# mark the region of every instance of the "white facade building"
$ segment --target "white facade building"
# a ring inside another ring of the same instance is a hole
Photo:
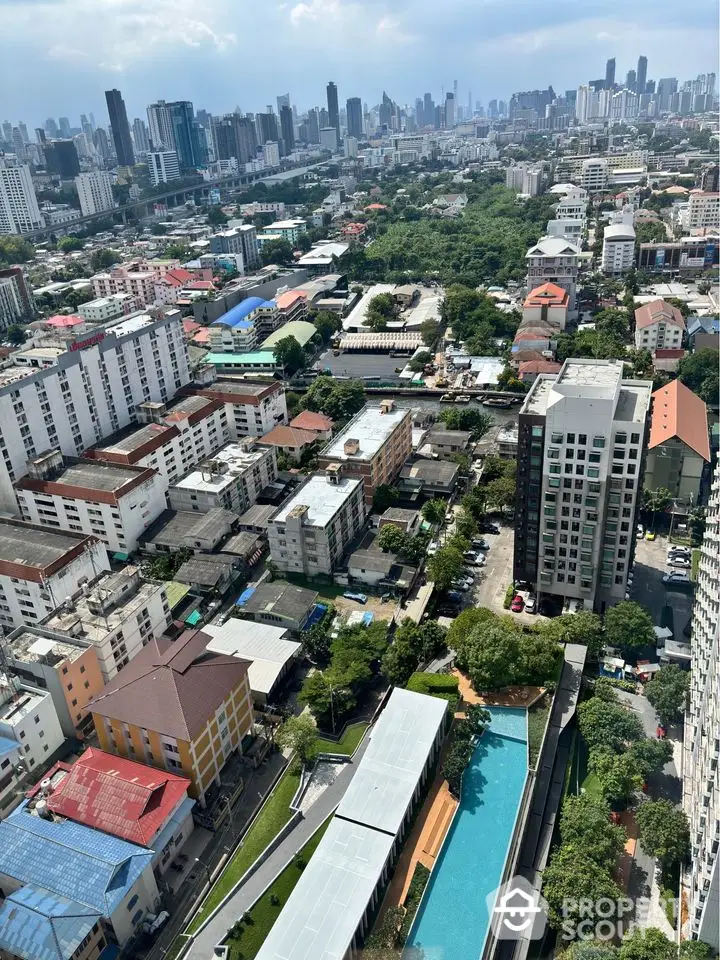
[[[687,212],[685,216],[685,221],[682,225],[690,230],[710,229],[717,230],[720,226],[720,193],[704,192],[692,192],[689,196]]]
[[[142,580],[138,567],[126,566],[118,572],[105,574],[74,594],[43,622],[43,627],[89,642],[95,647],[104,682],[108,683],[149,641],[165,632],[172,623],[172,615],[166,593],[165,584]]]
[[[550,281],[568,292],[568,319],[577,317],[576,294],[576,286],[579,267],[580,248],[572,242],[560,237],[543,237],[525,255],[528,266],[527,281],[527,289],[531,290]]]
[[[616,275],[626,274],[634,265],[635,257],[635,231],[633,225],[620,223],[611,223],[605,227],[603,236],[602,259],[602,273]]]
[[[28,165],[13,166],[0,158],[0,234],[16,234],[28,232],[41,228],[45,225],[37,200],[30,170]]]
[[[311,476],[295,494],[268,522],[268,537],[272,561],[281,571],[300,573],[304,575],[331,574],[338,565],[347,549],[364,525],[366,512],[362,479],[343,477],[341,465],[333,464],[324,473]]]
[[[147,468],[123,466],[91,460],[65,461],[60,451],[52,451],[29,464],[30,472],[14,485],[21,515],[25,521],[92,535],[103,541],[110,552],[125,556],[135,550],[139,538],[166,507],[167,482],[157,471]]]
[[[236,441],[248,436],[259,437],[264,435],[279,424],[287,424],[288,418],[285,390],[280,382],[253,382],[248,380],[228,381],[214,383],[195,389],[196,394],[223,403],[226,411],[227,425],[230,439]]]
[[[51,692],[20,682],[15,678],[0,674],[0,736],[20,743],[20,758],[28,773],[40,766],[58,750],[65,740]]]
[[[20,626],[36,625],[55,610],[67,598],[77,593],[83,583],[90,582],[110,568],[105,545],[97,537],[89,537],[81,533],[28,524],[17,520],[0,519],[0,627],[7,631]]]
[[[80,173],[75,179],[75,184],[80,202],[82,215],[86,216],[113,209],[115,204],[112,191],[112,179],[109,173],[102,171]]]
[[[137,406],[147,401],[165,402],[190,381],[188,354],[180,313],[173,311],[159,321],[147,315],[139,315],[107,326],[69,341],[68,349],[49,359],[47,366],[17,363],[0,371],[0,508],[14,513],[17,507],[12,483],[27,473],[26,462],[51,449],[58,449],[67,456],[77,456],[134,420]]]
[[[514,580],[533,583],[538,593],[580,600],[586,608],[601,612],[624,598],[635,545],[635,530],[641,487],[643,454],[652,387],[652,382],[623,380],[623,362],[618,360],[569,359],[557,375],[541,375],[534,382],[519,414],[518,493],[515,531]]]
[[[277,478],[277,461],[275,448],[261,447],[252,440],[245,439],[239,443],[229,444],[214,454],[211,460],[206,461],[171,487],[168,493],[171,509],[181,512],[197,512],[206,513],[217,506],[240,515],[256,503],[263,489]]]
[[[320,144],[321,148],[329,151],[334,154],[337,150],[337,131],[335,127],[326,127],[320,129]]]
[[[264,167],[277,167],[280,163],[280,155],[279,144],[274,141],[268,141],[262,146],[263,161]]]
[[[610,169],[606,158],[590,158],[583,161],[580,176],[580,183],[583,188],[590,193],[604,192],[608,189],[610,182]]]
[[[720,947],[720,782],[718,770],[720,755],[720,599],[718,592],[720,577],[720,473],[716,470],[706,514],[706,527],[701,551],[692,621],[689,703],[685,718],[683,777],[683,805],[690,824],[691,865],[685,872],[683,887],[688,899],[690,935],[706,941],[716,952]]]
[[[527,196],[536,196],[540,191],[542,184],[542,168],[526,163],[518,163],[512,165],[506,169],[506,188],[516,190],[520,193]]]
[[[555,208],[555,219],[570,219],[583,221],[586,219],[588,200],[588,195],[586,191],[574,189],[562,198]]]
[[[166,151],[156,151],[150,152],[147,156],[147,162],[149,170],[150,179],[153,186],[157,186],[162,183],[167,183],[179,179],[180,175],[179,162],[177,152],[173,150]]]
[[[121,292],[112,294],[106,297],[100,297],[78,306],[76,313],[91,323],[104,323],[130,314],[141,309],[142,305],[139,299],[130,293]]]
[[[683,338],[686,328],[685,321],[679,309],[673,305],[660,299],[644,304],[635,310],[635,345],[637,349],[647,349],[653,352],[657,349],[678,349],[682,347]]]

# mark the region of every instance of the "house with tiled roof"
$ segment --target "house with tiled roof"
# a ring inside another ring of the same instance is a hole
[[[549,374],[556,375],[560,372],[562,365],[556,361],[541,359],[521,362],[518,367],[518,377],[524,384],[531,384],[541,374]]]
[[[319,440],[329,440],[332,434],[333,422],[330,418],[321,413],[308,410],[303,410],[288,424],[293,427],[314,432]]]
[[[316,432],[282,424],[275,427],[261,438],[260,443],[266,445],[275,447],[277,451],[281,452],[298,464],[306,451],[312,448],[319,441]]]
[[[532,289],[528,294],[523,305],[523,324],[533,325],[539,321],[543,323],[548,323],[560,330],[564,330],[566,325],[569,299],[567,291],[553,282],[546,282]]]
[[[108,941],[108,933],[122,947],[138,932],[144,919],[159,909],[160,898],[152,866],[152,851],[67,819],[49,817],[45,799],[34,799],[24,802],[0,824],[0,888],[11,895],[0,904],[0,950],[27,960],[95,958],[98,950],[77,952],[88,936],[100,950]]]
[[[635,349],[647,349],[653,352],[657,349],[679,349],[682,345],[682,340],[686,328],[685,321],[679,309],[663,300],[660,299],[644,304],[635,310]]]
[[[189,630],[173,641],[165,636],[154,637],[90,704],[100,746],[106,752],[147,763],[160,769],[187,777],[191,782],[189,793],[204,807],[206,795],[213,783],[219,784],[221,771],[232,754],[241,751],[243,739],[252,728],[252,711],[247,663],[235,658],[207,652],[208,637],[200,631]]]
[[[680,502],[689,507],[697,503],[703,474],[711,459],[707,408],[704,402],[679,380],[674,380],[652,394],[651,422],[645,473],[645,487],[651,490],[665,488]]]
[[[188,796],[190,781],[184,777],[89,747],[74,764],[58,763],[45,775],[50,785],[44,788],[39,784],[30,792],[29,797],[45,797],[48,809],[54,814],[149,849],[153,852],[153,866],[158,874],[164,873],[193,831],[192,810],[196,802]]]

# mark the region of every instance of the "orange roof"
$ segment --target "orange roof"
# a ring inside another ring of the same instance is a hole
[[[203,345],[208,343],[210,338],[210,331],[208,327],[203,327],[194,334],[191,339],[193,343]]]
[[[546,305],[561,306],[567,306],[568,302],[568,294],[564,289],[553,283],[548,282],[530,291],[524,303],[525,307],[533,307]]]
[[[320,413],[304,410],[299,414],[290,422],[290,426],[312,431],[324,431],[332,429],[333,423],[331,419]]]
[[[677,438],[709,462],[710,452],[706,404],[679,380],[675,380],[653,393],[649,449],[653,449],[669,439]]]
[[[685,321],[679,309],[663,300],[659,299],[645,304],[635,310],[635,319],[636,329],[641,329],[662,321],[681,328],[685,330]]]
[[[547,360],[531,360],[529,361],[524,361],[520,363],[518,372],[521,377],[526,374],[557,373],[561,370],[562,365],[558,362]]]
[[[314,443],[318,438],[314,432],[283,425],[278,425],[262,437],[260,442],[281,447],[301,447]]]
[[[307,299],[307,295],[303,292],[295,290],[291,290],[279,295],[275,299],[277,307],[282,310],[287,309],[295,304],[299,299]]]
[[[378,203],[373,203],[368,205],[365,209],[368,210],[372,210],[376,211],[387,210],[388,208],[386,205]]]

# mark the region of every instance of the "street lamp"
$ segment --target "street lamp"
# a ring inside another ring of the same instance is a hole
[[[211,875],[210,870],[207,864],[203,863],[197,856],[195,859],[195,864],[200,867],[204,869],[207,879],[208,884],[210,885],[212,881],[211,880]]]

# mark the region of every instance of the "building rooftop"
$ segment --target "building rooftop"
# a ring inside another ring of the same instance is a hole
[[[99,446],[88,452],[89,456],[104,460],[110,460],[117,459],[130,464],[134,464],[170,441],[174,437],[179,435],[177,428],[159,423],[150,423],[140,427],[132,426],[116,434]]]
[[[13,727],[17,726],[26,716],[36,710],[50,694],[44,691],[23,685],[18,687],[16,691],[11,697],[0,704],[0,722]],[[6,695],[8,688],[7,678],[0,673],[0,693]]]
[[[279,424],[261,438],[261,443],[281,447],[301,447],[317,442],[317,433],[297,427]]]
[[[217,654],[206,654],[208,636],[199,631],[185,631],[176,641],[163,636],[154,638],[134,657],[89,706],[92,713],[154,731],[185,741],[194,740],[220,705],[243,681],[248,665],[237,659]]]
[[[603,239],[612,241],[617,240],[634,240],[636,235],[634,227],[630,224],[610,224],[605,227],[603,234]]]
[[[601,390],[613,389],[622,376],[623,366],[622,361],[610,360],[578,359],[567,359],[556,379],[556,386],[567,385],[586,388],[595,388]]]
[[[0,948],[4,953],[27,960],[70,960],[102,915],[98,910],[40,888],[25,886],[10,894],[0,905]]]
[[[535,307],[548,305],[553,306],[567,306],[568,302],[568,294],[564,289],[553,283],[547,282],[531,290],[525,300],[524,307]]]
[[[262,505],[257,503],[240,515],[239,522],[239,526],[250,526],[267,528],[269,520],[276,511],[276,507],[271,504]]]
[[[390,507],[385,510],[380,519],[389,522],[413,523],[419,515],[419,510],[394,507]]]
[[[291,290],[276,296],[275,301],[278,309],[287,310],[300,300],[307,300],[307,294],[298,290]]]
[[[334,437],[322,451],[321,457],[337,460],[369,461],[375,456],[397,427],[407,418],[411,418],[411,411],[397,408],[384,412],[382,406],[366,406],[348,423],[344,430]],[[345,441],[353,438],[359,442],[359,451],[354,454],[347,454],[344,449]]]
[[[364,570],[383,574],[386,577],[397,561],[396,555],[371,549],[359,549],[350,554],[347,561],[348,568],[358,568]]]
[[[138,483],[150,478],[154,475],[153,470],[126,465],[114,464],[87,459],[73,461],[69,460],[60,468],[45,479],[38,479],[28,476],[21,478],[16,484],[16,489],[40,490],[49,487],[58,488],[67,487],[78,488],[82,491],[97,491],[121,496],[133,489]],[[69,491],[61,495],[71,497],[78,495]],[[127,486],[127,490],[122,489]]]
[[[45,663],[54,667],[65,660],[73,662],[86,653],[87,647],[70,642],[68,638],[60,635],[53,635],[50,630],[31,627],[20,627],[11,633],[6,640],[6,651],[10,659],[28,663]]]
[[[247,318],[259,308],[268,309],[276,309],[275,301],[265,300],[259,297],[248,297],[229,310],[210,325],[215,326],[220,325],[234,328],[239,326],[242,329],[248,328],[252,325]]]
[[[233,512],[220,507],[215,507],[203,514],[189,512],[165,510],[143,536],[141,542],[160,544],[176,548],[188,547],[192,548],[202,546],[201,540],[217,542],[230,530],[237,517]]]
[[[230,618],[222,626],[208,625],[203,630],[212,637],[207,650],[241,658],[249,663],[248,677],[251,689],[258,693],[269,694],[288,663],[299,655],[302,644],[286,639],[288,630],[259,623]]]
[[[233,566],[232,558],[221,556],[214,556],[206,554],[192,557],[183,563],[174,575],[176,579],[181,582],[208,588],[221,586],[232,572]]]
[[[0,518],[0,562],[44,571],[48,575],[54,572],[70,560],[87,546],[97,541],[97,538],[69,531],[62,531],[41,525],[32,524],[14,520]],[[21,577],[22,571],[11,575]]]
[[[211,352],[206,355],[205,360],[207,363],[219,366],[226,366],[230,367],[237,366],[257,367],[258,366],[275,367],[275,357],[272,350],[258,350],[239,354],[223,352],[219,353]]]
[[[303,526],[326,527],[357,488],[362,486],[363,481],[357,478],[341,477],[336,481],[331,482],[325,474],[315,474],[308,479],[271,519],[271,524],[286,522],[289,515],[298,513],[301,508],[306,508],[302,521]]]
[[[267,581],[246,589],[236,602],[236,606],[242,611],[249,614],[259,614],[276,616],[278,621],[289,620],[303,622],[319,597],[316,591],[294,585],[282,580],[276,580],[271,583]]]
[[[526,258],[540,256],[553,258],[561,256],[570,257],[579,256],[580,252],[580,247],[576,244],[561,237],[553,237],[547,236],[542,238],[533,246],[528,251]]]
[[[0,871],[19,882],[76,901],[108,918],[152,861],[151,852],[133,844],[69,820],[47,820],[33,814],[28,808],[31,801],[25,801],[0,824]]]
[[[271,381],[256,382],[246,379],[240,380],[224,380],[220,379],[209,385],[196,389],[198,394],[225,402],[236,403],[246,402],[255,405],[279,392],[283,389],[281,384],[277,381]]]
[[[331,430],[333,426],[333,421],[328,417],[323,414],[307,410],[303,410],[295,417],[290,422],[289,426],[306,430],[310,430],[320,432]]]
[[[158,320],[148,314],[139,314],[116,321],[112,321],[105,329],[106,333],[111,333],[120,338],[148,326],[152,326]]]
[[[284,324],[277,330],[272,333],[262,344],[262,349],[267,350],[271,350],[283,339],[292,336],[303,347],[316,335],[317,331],[313,324],[303,320],[293,320]]]
[[[685,331],[685,321],[679,309],[663,300],[660,299],[644,304],[635,310],[635,321],[636,329],[641,329],[662,321]]]
[[[678,380],[674,380],[652,394],[652,403],[651,426],[648,448],[652,449],[673,438],[679,439],[702,457],[705,461],[711,462],[707,410],[706,404],[694,393]]]
[[[237,477],[245,474],[270,453],[267,449],[250,441],[240,443],[230,443],[215,453],[210,460],[206,461],[206,468],[201,464],[198,469],[192,471],[175,483],[171,489],[187,489],[208,492],[219,492],[235,482]],[[215,463],[216,467],[211,469],[210,465]],[[218,472],[211,472],[214,468]]]

